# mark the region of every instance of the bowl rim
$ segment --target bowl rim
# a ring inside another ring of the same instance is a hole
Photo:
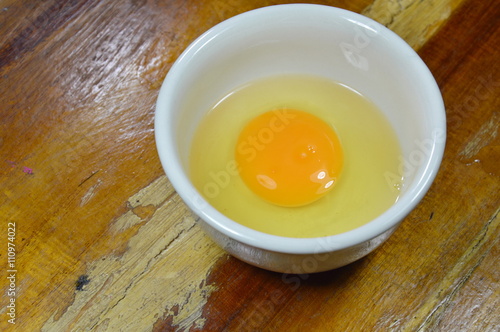
[[[232,17],[210,28],[189,45],[170,68],[160,89],[156,105],[154,122],[156,147],[163,168],[169,180],[188,208],[210,226],[226,236],[249,246],[275,252],[294,254],[306,254],[330,252],[344,249],[364,243],[397,226],[416,206],[422,199],[430,187],[436,176],[443,157],[446,138],[446,119],[444,105],[439,88],[431,72],[415,51],[399,36],[384,26],[369,18],[357,13],[331,6],[311,4],[285,4],[258,8]],[[198,192],[183,169],[173,138],[167,130],[168,124],[172,124],[174,112],[169,112],[169,102],[176,92],[171,89],[181,79],[185,63],[203,47],[222,32],[235,26],[246,20],[250,20],[261,15],[287,15],[301,13],[328,15],[345,18],[355,24],[377,27],[379,33],[415,55],[411,61],[418,69],[422,79],[426,82],[427,91],[432,99],[434,110],[430,115],[437,128],[441,131],[439,139],[435,138],[423,174],[416,180],[417,184],[397,202],[378,217],[359,227],[343,233],[321,237],[307,238],[293,238],[267,234],[242,225],[224,215],[209,204]]]

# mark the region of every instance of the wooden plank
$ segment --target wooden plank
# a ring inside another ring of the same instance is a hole
[[[360,12],[385,24],[415,48],[429,66],[443,92],[448,114],[448,143],[441,171],[426,197],[385,245],[364,259],[343,268],[314,275],[284,275],[255,268],[229,256],[211,242],[198,227],[164,175],[156,153],[153,134],[154,107],[161,82],[176,58],[191,41],[216,23],[247,10],[285,1],[142,1],[49,1],[3,1],[0,10],[0,175],[0,216],[7,234],[7,223],[16,223],[16,297],[16,331],[145,330],[237,331],[372,330],[378,331],[453,330],[489,331],[498,326],[499,282],[498,254],[500,189],[498,116],[500,78],[498,60],[500,6],[497,1],[447,0],[388,0],[324,1],[316,2]],[[3,296],[0,308],[0,330],[14,327],[7,320],[9,296]],[[7,251],[0,251],[0,270],[7,271]],[[3,277],[0,282],[1,294],[7,294],[11,282]],[[8,239],[2,234],[0,246],[6,248]]]

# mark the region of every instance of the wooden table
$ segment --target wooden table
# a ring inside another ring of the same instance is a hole
[[[500,2],[495,0],[360,0],[314,1],[363,13],[392,29],[417,50],[437,79],[447,107],[448,141],[440,173],[425,198],[384,245],[362,260],[337,270],[311,275],[284,275],[255,268],[227,255],[206,237],[190,216],[164,174],[155,150],[153,120],[158,89],[173,62],[190,42],[206,30],[225,19],[251,9],[284,2],[259,0],[155,1],[136,0],[118,1],[94,0],[48,1],[4,0],[0,3],[0,284],[1,288],[0,331],[451,331],[500,331],[500,247],[499,243],[500,169],[500,66]]]

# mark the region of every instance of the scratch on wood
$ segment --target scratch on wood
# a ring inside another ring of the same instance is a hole
[[[82,197],[80,202],[80,206],[83,206],[88,203],[95,193],[95,191],[101,184],[102,182],[99,178],[97,182],[97,183],[90,187],[83,197]]]
[[[92,172],[88,177],[81,181],[79,185],[77,186],[79,187],[81,186],[95,175],[101,171],[99,170]]]
[[[476,155],[481,149],[491,143],[497,137],[500,124],[500,112],[494,112],[492,116],[488,121],[484,123],[478,131],[468,142],[460,153],[461,159],[469,159]]]

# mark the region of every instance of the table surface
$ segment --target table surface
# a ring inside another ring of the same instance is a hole
[[[443,94],[447,112],[448,140],[442,166],[429,192],[388,241],[370,255],[343,268],[312,275],[285,275],[253,267],[226,254],[200,230],[171,186],[159,162],[154,141],[154,108],[160,85],[175,59],[195,38],[220,21],[255,8],[283,2],[258,0],[158,1],[135,0],[119,1],[101,0],[46,1],[6,0],[0,2],[0,123],[0,283],[1,289],[0,330],[33,331],[487,331],[500,330],[500,247],[499,243],[500,169],[499,101],[500,73],[500,1],[461,0],[344,0],[315,2],[356,11],[377,20],[401,36],[419,53],[434,75]]]

